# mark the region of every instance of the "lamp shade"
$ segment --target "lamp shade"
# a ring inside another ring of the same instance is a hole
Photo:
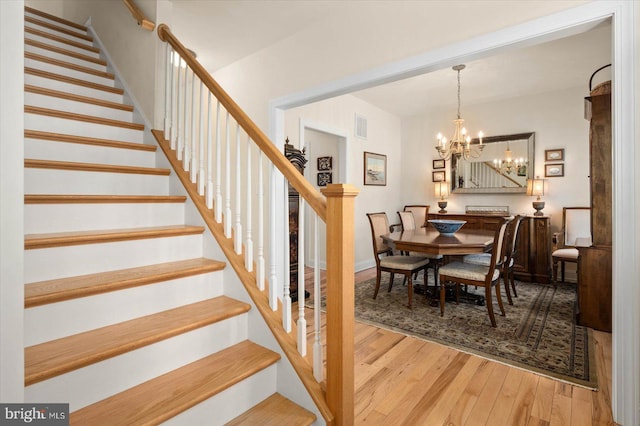
[[[537,178],[533,179],[527,179],[527,195],[540,197],[540,196],[544,195],[544,179]]]
[[[442,182],[436,182],[435,185],[435,196],[441,199],[446,199],[449,195],[449,187],[448,182],[444,181],[440,181]]]

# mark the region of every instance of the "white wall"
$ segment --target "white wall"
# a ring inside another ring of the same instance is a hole
[[[561,148],[565,150],[565,177],[548,177],[543,199],[546,203],[544,213],[552,216],[552,227],[557,231],[561,226],[563,206],[589,206],[589,122],[583,118],[583,99],[588,94],[584,87],[576,87],[559,92],[545,93],[493,103],[463,107],[462,115],[469,130],[474,134],[480,129],[488,136],[493,136],[518,133],[535,132],[535,176],[544,177],[544,150]],[[453,120],[456,116],[456,111],[452,109],[448,111],[434,111],[422,117],[413,117],[403,120],[402,160],[405,171],[403,175],[404,187],[402,203],[407,204],[425,202],[433,206],[437,205],[431,176],[432,166],[431,160],[439,158],[435,148],[435,135],[440,131],[453,133]],[[521,194],[453,194],[448,199],[448,211],[463,212],[467,205],[509,206],[512,213],[533,213],[532,197]],[[450,161],[447,161],[447,176],[449,176]],[[489,162],[494,157],[486,157]]]
[[[360,192],[355,201],[355,271],[374,266],[370,226],[366,214],[370,212],[386,212],[391,223],[397,222],[397,206],[401,204],[403,189],[403,172],[401,141],[401,119],[350,95],[340,97],[288,110],[285,114],[285,132],[289,135],[299,135],[300,119],[323,124],[327,127],[338,129],[342,133],[349,135],[348,140],[349,151],[346,158],[339,160],[348,162],[348,174],[345,181],[359,188]],[[364,151],[387,155],[387,186],[364,185]],[[356,113],[366,118],[368,122],[367,140],[354,136],[355,115]],[[298,140],[292,140],[293,145],[297,145]]]
[[[4,403],[14,403],[23,402],[24,394],[24,350],[23,329],[24,285],[23,273],[24,263],[24,228],[23,213],[24,197],[23,172],[24,156],[22,143],[24,131],[24,95],[23,91],[24,83],[24,30],[24,1],[0,1],[0,76],[0,152],[0,325],[0,400]]]

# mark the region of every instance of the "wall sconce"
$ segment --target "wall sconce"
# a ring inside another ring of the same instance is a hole
[[[435,196],[439,198],[438,205],[440,208],[439,213],[444,213],[448,212],[445,209],[448,203],[446,200],[449,195],[449,183],[446,181],[435,182]]]
[[[532,201],[532,205],[535,210],[534,216],[543,216],[542,210],[545,206],[545,202],[541,201],[540,197],[544,194],[545,179],[540,179],[538,176],[534,179],[527,179],[527,195],[532,196],[537,196],[536,201]]]

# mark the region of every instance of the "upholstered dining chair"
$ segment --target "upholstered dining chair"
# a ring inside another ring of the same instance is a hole
[[[413,274],[423,270],[426,278],[426,269],[430,262],[430,258],[423,256],[415,256],[395,255],[392,250],[384,241],[380,236],[389,233],[389,225],[386,213],[367,213],[370,224],[373,244],[374,257],[376,264],[376,285],[373,297],[375,300],[379,290],[381,279],[381,273],[386,272],[390,273],[390,279],[388,291],[391,291],[395,273],[403,274],[408,282],[408,307],[412,309],[413,285]]]
[[[456,287],[456,299],[459,292],[459,287],[461,284],[485,288],[485,292],[486,304],[490,320],[493,327],[497,326],[494,315],[491,288],[495,287],[496,296],[502,316],[506,315],[502,301],[500,287],[501,268],[504,261],[504,253],[505,246],[504,241],[507,226],[511,220],[510,218],[504,218],[495,233],[494,238],[489,266],[485,266],[457,261],[452,262],[440,267],[440,302],[441,316],[444,316],[445,292],[445,284],[452,281]]]
[[[577,247],[591,245],[591,213],[589,207],[563,207],[562,231],[558,233],[554,233],[553,238],[553,249],[552,253],[553,273],[553,283],[557,284],[558,263],[561,267],[561,281],[565,282],[565,262],[577,263],[579,253]]]
[[[412,213],[414,217],[414,222],[417,227],[422,227],[427,223],[428,213],[430,206],[428,205],[404,205],[403,211]]]
[[[422,256],[427,257],[432,260],[429,266],[433,267],[434,271],[434,281],[436,288],[438,285],[438,269],[440,265],[443,258],[442,255],[422,253],[412,252],[403,252],[403,254],[407,255]],[[414,213],[413,211],[400,211],[397,212],[400,219],[400,223],[403,231],[408,231],[416,229],[416,225]],[[427,275],[425,269],[425,286],[427,282]],[[428,212],[428,206],[426,206],[427,210]],[[416,278],[417,274],[413,277]]]
[[[517,254],[519,231],[521,223],[526,217],[518,214],[508,225],[503,244],[505,244],[504,253],[504,260],[501,273],[509,305],[513,305],[513,301],[511,295],[512,290],[516,298],[517,294],[515,284],[514,265]],[[489,267],[491,258],[491,253],[480,253],[467,255],[463,257],[463,262],[485,266]]]

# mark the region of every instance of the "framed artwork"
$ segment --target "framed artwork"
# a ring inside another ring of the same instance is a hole
[[[545,164],[545,177],[563,177],[564,175],[564,164],[562,163],[554,163],[552,164]]]
[[[443,169],[446,167],[445,160],[443,159],[435,159],[437,160],[433,160],[432,165],[433,163],[433,168],[434,170],[439,169]]]
[[[545,161],[564,161],[564,149],[552,149],[550,150],[545,150]]]
[[[318,157],[317,160],[317,170],[320,171],[327,171],[332,169],[332,157],[330,156],[326,156],[324,157]]]
[[[387,159],[386,155],[368,152],[364,152],[364,185],[371,185],[386,186],[387,181],[386,177],[387,169]]]
[[[433,171],[432,174],[432,181],[435,182],[442,182],[446,180],[446,178],[445,171]]]
[[[332,183],[332,172],[321,172],[317,173],[317,184],[319,187],[323,187],[327,185]]]

